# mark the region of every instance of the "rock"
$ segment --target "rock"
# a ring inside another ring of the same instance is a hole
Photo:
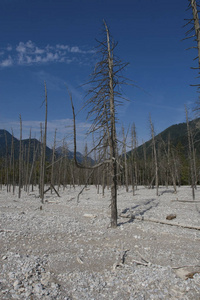
[[[176,218],[176,214],[171,214],[166,217],[167,220],[171,220],[175,218]]]
[[[50,274],[48,271],[47,273],[43,273],[42,275],[41,282],[42,285],[47,286],[49,284],[50,278]]]
[[[13,284],[14,290],[18,290],[20,288],[21,284],[22,283],[18,280],[16,280]]]
[[[41,283],[37,283],[36,285],[35,283],[34,290],[37,294],[41,294],[43,289],[43,287]]]
[[[15,277],[15,273],[14,272],[10,272],[8,273],[9,279],[14,279]]]
[[[91,218],[96,218],[98,216],[93,214],[87,214],[87,213],[83,215],[84,217]]]

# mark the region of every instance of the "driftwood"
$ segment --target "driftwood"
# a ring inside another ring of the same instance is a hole
[[[200,203],[200,201],[196,200],[180,200],[176,199],[178,200],[171,200],[171,202],[176,202],[189,203],[193,204],[198,203]]]
[[[182,224],[172,223],[168,221],[163,221],[155,219],[151,219],[145,218],[142,216],[141,217],[132,215],[130,214],[120,214],[120,217],[132,219],[134,220],[135,219],[140,221],[144,221],[156,223],[161,224],[167,225],[180,227],[189,229],[200,230],[200,227],[198,226],[194,226],[186,225]]]
[[[200,266],[198,265],[189,265],[187,266],[171,267],[175,272],[177,276],[184,280],[187,280],[189,278],[193,278],[194,275],[198,273],[200,273]],[[136,263],[136,264],[140,264],[146,266],[151,266],[152,264],[152,263],[148,261],[137,251],[137,254],[146,262],[144,263],[134,260],[132,261]]]
[[[89,218],[96,218],[97,216],[97,215],[85,213],[83,216]]]
[[[73,197],[71,198],[66,202],[69,202],[75,199],[75,197]]]
[[[149,266],[149,264],[148,263],[144,263],[139,261],[133,260],[134,263],[145,266]]]
[[[125,262],[125,258],[127,254],[127,252],[130,250],[128,249],[126,250],[122,250],[121,254],[120,254],[118,259],[116,263],[114,263],[113,268],[114,271],[116,268],[121,266],[122,267],[123,266]]]
[[[14,232],[16,230],[10,230],[4,229],[0,229],[0,232]]]
[[[46,200],[45,202],[52,204],[54,203],[59,204],[61,202],[56,201],[52,201]]]
[[[174,269],[177,276],[179,276],[181,279],[186,280],[189,278],[193,278],[193,277],[196,273],[200,273],[200,266],[185,266],[181,267],[175,267],[171,268]]]
[[[138,255],[142,258],[143,262],[144,260],[146,264],[147,263],[149,265],[153,264],[149,261],[147,261],[137,250]]]
[[[77,197],[77,203],[79,203],[79,198],[82,193],[84,190],[84,189],[87,190],[86,188],[88,184],[89,180],[91,177],[94,171],[95,170],[92,170],[89,175],[84,186],[79,193]]]
[[[50,186],[46,191],[45,189],[44,194],[50,190],[51,189],[53,189],[57,195],[59,197],[60,197],[59,193],[58,193],[53,185],[54,184],[50,184]]]
[[[81,257],[77,256],[77,261],[79,264],[83,264],[83,261]]]

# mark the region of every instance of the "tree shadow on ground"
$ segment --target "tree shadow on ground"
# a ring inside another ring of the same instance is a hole
[[[175,191],[172,189],[168,189],[170,190],[165,190],[160,192],[160,195],[167,194],[172,193],[170,194],[175,194]]]
[[[145,200],[140,204],[138,204],[129,208],[127,208],[123,209],[119,216],[123,216],[123,214],[124,214],[128,215],[125,217],[129,219],[130,220],[123,222],[121,222],[117,225],[120,226],[128,223],[132,223],[134,221],[135,217],[139,216],[143,216],[146,212],[151,210],[159,205],[159,203],[158,199],[147,199],[149,200]]]

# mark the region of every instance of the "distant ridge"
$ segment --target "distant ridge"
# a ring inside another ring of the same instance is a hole
[[[181,123],[173,125],[169,127],[160,133],[155,136],[156,145],[157,149],[159,144],[164,142],[167,146],[168,142],[168,138],[170,138],[170,144],[174,147],[178,147],[176,146],[181,145],[184,153],[186,156],[188,152],[188,142],[187,129],[187,125],[185,121],[185,123]],[[200,117],[189,122],[189,125],[193,134],[194,139],[194,143],[197,155],[198,156],[200,157]],[[152,155],[152,139],[150,139],[150,140],[141,145],[137,147],[137,153],[140,159],[141,158],[143,157],[143,149],[145,145],[147,157]],[[126,154],[130,155],[131,151],[130,151]]]
[[[156,143],[156,147],[158,147],[160,143],[164,142],[167,146],[169,136],[170,138],[170,144],[174,147],[181,145],[185,156],[187,156],[188,150],[187,123],[179,123],[181,124],[176,124],[169,127],[157,135],[155,137]],[[0,158],[11,154],[12,135],[6,130],[0,129]],[[200,117],[189,122],[190,127],[193,133],[194,139],[194,143],[196,151],[197,157],[200,157]],[[137,147],[137,154],[139,158],[143,159],[143,151],[144,145],[146,149],[146,153],[149,158],[152,154],[152,147],[151,149],[152,142],[152,138],[150,140],[141,145]],[[30,160],[33,160],[33,155],[34,149],[38,148],[38,157],[40,154],[39,150],[42,143],[36,139],[31,139],[30,142],[31,143]],[[19,155],[19,140],[13,136],[15,158],[18,159]],[[46,154],[47,160],[51,161],[53,150],[46,146]],[[79,152],[77,152],[77,158],[78,162],[83,162],[86,158]],[[29,145],[29,139],[23,139],[22,144],[24,149],[28,149]],[[56,154],[58,157],[63,155],[63,147],[58,147],[56,150]],[[67,156],[71,161],[74,155],[73,151],[67,150]],[[87,158],[87,161],[93,164],[94,162],[92,158]],[[132,153],[130,151],[126,153],[128,156]],[[6,142],[5,135],[7,139],[7,150],[6,147]]]
[[[2,157],[6,157],[6,155],[11,155],[12,135],[7,131],[3,129],[0,129],[0,158]],[[35,139],[30,139],[30,162],[31,160],[32,162],[33,158],[34,149],[37,149],[37,157],[41,156],[40,155],[41,142],[34,138]],[[15,159],[18,159],[19,155],[19,148],[20,142],[17,138],[13,137],[14,149],[14,153]],[[46,147],[46,153],[47,161],[51,161],[53,150],[47,146]],[[59,157],[65,154],[63,152],[63,147],[58,147],[56,150],[56,156]],[[23,139],[22,141],[23,149],[28,149],[29,145],[29,139]],[[77,152],[77,161],[80,163],[84,161],[85,157],[79,152]],[[67,149],[67,156],[71,161],[73,158],[74,154],[75,153]],[[87,158],[88,162],[93,163],[93,161],[91,158]],[[7,148],[6,145],[6,138],[7,140]]]

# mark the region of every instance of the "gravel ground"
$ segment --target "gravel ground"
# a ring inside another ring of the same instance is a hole
[[[79,300],[84,299],[90,300],[110,299],[115,300],[130,299],[177,299],[200,300],[200,272],[200,251],[200,230],[162,224],[148,221],[153,220],[166,222],[166,216],[170,214],[176,214],[176,217],[168,223],[196,227],[200,227],[200,202],[193,203],[191,189],[187,187],[180,187],[175,195],[172,188],[160,187],[158,197],[156,191],[140,187],[136,190],[134,197],[131,190],[127,194],[123,188],[118,189],[118,205],[119,211],[118,228],[114,229],[109,228],[110,218],[110,191],[106,190],[105,196],[97,195],[96,187],[90,186],[81,194],[79,205],[76,198],[81,187],[60,189],[60,198],[50,192],[45,195],[45,204],[41,205],[37,190],[28,194],[22,191],[22,196],[19,200],[17,195],[7,194],[5,186],[0,192],[0,299],[63,299],[68,300],[75,299]],[[186,281],[177,274],[185,266],[193,266],[192,275]],[[196,192],[196,200],[200,199],[200,186]],[[186,200],[192,202],[179,202]]]

